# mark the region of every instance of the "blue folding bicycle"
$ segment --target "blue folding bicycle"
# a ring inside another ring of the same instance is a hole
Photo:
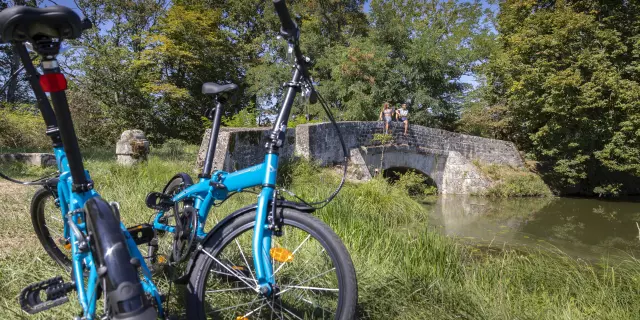
[[[210,112],[213,123],[205,164],[197,184],[185,173],[177,174],[160,193],[149,193],[146,204],[158,212],[152,225],[145,224],[127,228],[119,221],[118,203],[106,203],[93,189],[93,184],[84,168],[65,94],[66,81],[59,70],[56,58],[62,40],[78,38],[86,26],[72,10],[59,6],[44,8],[14,7],[0,12],[0,41],[12,43],[26,70],[53,143],[59,175],[51,179],[43,179],[24,184],[42,185],[32,199],[31,214],[35,231],[48,254],[58,263],[72,272],[72,281],[68,284],[58,277],[27,286],[20,295],[21,306],[28,314],[44,311],[68,301],[67,294],[76,289],[83,312],[77,319],[96,319],[97,302],[101,295],[104,299],[103,319],[147,319],[164,318],[163,300],[152,281],[148,261],[155,271],[166,265],[172,268],[189,260],[177,282],[186,284],[186,310],[188,319],[354,319],[357,297],[356,274],[349,254],[337,235],[324,223],[309,214],[316,209],[309,204],[288,202],[279,197],[276,185],[279,150],[283,143],[290,111],[298,91],[316,97],[307,68],[309,60],[302,55],[298,45],[299,29],[291,19],[283,0],[273,0],[282,25],[280,34],[288,41],[289,51],[295,58],[292,81],[286,83],[287,89],[283,104],[267,143],[264,163],[232,173],[211,170],[223,106],[237,85],[203,84],[203,93],[216,97],[215,112]],[[233,194],[254,187],[262,187],[257,204],[240,209],[223,219],[208,234],[204,232],[205,221],[215,201],[223,201]],[[43,76],[38,75],[24,45],[28,40],[42,60]],[[324,100],[317,94],[334,127],[339,129]],[[137,245],[148,244],[147,257],[142,256]],[[344,182],[344,175],[340,186],[323,204],[333,199]],[[45,92],[49,93],[55,112],[51,108]],[[346,147],[341,139],[346,161]]]
[[[137,236],[132,236],[120,221],[117,204],[104,201],[93,188],[93,182],[84,167],[65,93],[67,83],[58,66],[57,58],[62,40],[78,38],[92,24],[87,20],[81,20],[77,14],[68,8],[60,6],[38,8],[16,6],[0,11],[0,43],[11,43],[15,54],[19,56],[27,73],[39,107],[47,127],[47,135],[51,138],[59,174],[53,178],[46,178],[24,183],[0,174],[4,178],[18,183],[43,186],[36,193],[32,201],[31,212],[34,229],[46,251],[53,259],[71,272],[71,281],[66,283],[61,276],[29,285],[20,292],[19,301],[22,309],[26,312],[32,314],[47,310],[68,302],[68,294],[75,290],[83,313],[74,319],[130,319],[149,320],[164,317],[161,297],[151,279],[151,274],[137,246],[154,235],[150,226],[138,226],[131,230]],[[40,58],[43,75],[38,75],[24,42],[29,42]],[[97,301],[102,296],[104,304],[101,316],[95,316],[98,310]],[[46,210],[48,202],[58,210]],[[51,105],[45,93],[50,93]],[[53,228],[57,223],[60,228]]]
[[[179,173],[167,184],[161,193],[149,193],[146,206],[158,210],[153,225],[157,236],[149,243],[148,256],[152,266],[164,263],[174,266],[189,259],[181,279],[187,286],[187,319],[194,319],[351,319],[355,317],[357,298],[356,274],[349,254],[337,235],[324,223],[310,214],[315,208],[306,203],[296,203],[285,201],[278,196],[276,181],[280,148],[283,144],[289,116],[297,92],[303,92],[311,96],[312,100],[319,98],[335,128],[339,130],[324,100],[315,92],[307,69],[309,60],[303,56],[298,45],[299,29],[291,19],[284,0],[273,0],[282,25],[280,33],[288,42],[289,52],[295,58],[292,80],[285,84],[287,88],[282,106],[266,145],[266,154],[263,163],[233,173],[212,170],[223,105],[237,88],[235,84],[222,85],[211,83],[203,84],[202,93],[216,97],[216,107],[209,114],[213,121],[204,167],[195,184],[187,173]],[[204,228],[207,217],[215,201],[224,201],[231,195],[253,187],[262,187],[256,204],[237,210],[219,222],[205,235]],[[338,193],[345,178],[333,195],[322,203],[327,203]],[[345,145],[341,138],[345,159],[348,159]]]

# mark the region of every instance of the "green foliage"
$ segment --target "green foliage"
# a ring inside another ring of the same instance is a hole
[[[46,150],[51,148],[51,140],[45,135],[46,127],[43,120],[39,114],[28,110],[23,106],[15,106],[14,111],[9,105],[4,108],[0,108],[0,151],[5,148],[10,149],[30,150],[37,151]]]
[[[229,117],[223,117],[222,122],[225,126],[232,127],[256,127],[257,123],[258,113],[255,107],[250,106],[241,110]]]
[[[70,74],[71,94],[75,96],[75,109],[88,111],[78,122],[83,143],[101,145],[113,143],[118,133],[131,128],[140,128],[154,144],[169,138],[177,138],[193,142],[199,139],[204,129],[202,115],[212,100],[200,93],[202,82],[232,82],[240,84],[237,103],[226,107],[233,115],[224,122],[231,126],[254,126],[253,115],[261,120],[273,113],[283,92],[281,84],[291,77],[290,63],[286,58],[285,42],[276,38],[280,28],[279,21],[270,3],[258,0],[226,1],[108,0],[78,0],[77,7],[99,26],[74,43],[85,48],[68,53],[65,69]],[[328,1],[303,0],[289,2],[290,9],[302,29],[301,44],[303,52],[314,60],[313,77],[326,99],[337,107],[336,116],[342,120],[374,120],[383,101],[410,102],[413,122],[445,128],[454,128],[464,87],[459,81],[462,75],[470,72],[485,60],[493,39],[487,20],[488,14],[479,1],[462,3],[450,0],[396,3],[373,0],[369,16],[363,11],[365,0]],[[303,106],[301,101],[296,101],[292,113],[293,124],[321,120],[322,110],[319,105]]]
[[[501,136],[511,139],[533,159],[543,164],[547,179],[558,189],[586,193],[613,183],[622,183],[621,193],[635,190],[640,177],[640,67],[640,5],[633,1],[613,2],[564,0],[560,1],[506,1],[502,3],[498,21],[501,51],[492,58],[487,73],[487,79],[492,91],[488,98],[489,105],[501,106],[495,120],[509,123],[500,127],[508,129]]]
[[[462,75],[470,72],[487,57],[494,37],[486,20],[490,12],[483,11],[481,2],[437,1],[371,1],[370,30],[366,33],[330,47],[323,56],[317,56],[317,77],[320,81],[320,91],[331,101],[340,101],[340,118],[350,120],[375,120],[384,101],[395,103],[409,102],[413,123],[442,128],[452,129],[458,117],[460,104],[459,97],[467,88],[458,81]]]
[[[386,145],[392,142],[393,140],[393,135],[389,134],[380,133],[376,133],[373,135],[372,142],[376,142],[382,144],[382,145]]]
[[[497,165],[493,164],[489,165],[474,161],[474,165],[480,169],[485,175],[493,181],[493,185],[488,189],[484,195],[495,197],[543,197],[552,196],[550,189],[538,175],[526,169],[521,169],[503,165]]]
[[[394,183],[394,185],[407,193],[412,196],[425,196],[437,194],[437,187],[428,184],[429,179],[422,174],[417,173],[413,170],[410,170],[405,173],[397,175],[397,179]]]

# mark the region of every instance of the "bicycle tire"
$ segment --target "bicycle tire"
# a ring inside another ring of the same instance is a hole
[[[108,203],[99,198],[91,198],[85,204],[84,210],[87,218],[87,232],[89,236],[91,252],[99,274],[106,288],[106,296],[109,313],[107,318],[120,320],[131,319],[144,320],[157,318],[156,311],[147,297],[141,285],[136,263],[131,257],[125,238],[120,227],[120,222],[116,217]]]
[[[30,209],[31,218],[35,233],[46,252],[55,262],[67,271],[71,271],[70,249],[61,248],[51,234],[50,225],[56,224],[61,224],[61,229],[55,231],[62,242],[62,234],[64,229],[62,217],[59,208],[54,206],[55,196],[50,191],[45,188],[39,188],[32,198]],[[54,207],[55,213],[49,213],[47,207],[50,203]],[[48,223],[48,218],[54,219],[55,223]],[[55,217],[51,214],[57,214]]]
[[[357,302],[357,281],[354,267],[350,257],[344,245],[335,233],[324,223],[311,215],[295,209],[285,208],[281,209],[283,217],[283,232],[291,232],[288,226],[307,233],[317,241],[327,253],[336,271],[338,287],[338,300],[334,319],[353,319],[355,315]],[[206,319],[208,313],[205,309],[205,285],[212,272],[213,259],[203,252],[199,252],[190,276],[187,288],[187,319]],[[217,230],[203,245],[203,250],[215,257],[223,260],[221,252],[228,245],[243,234],[249,231],[252,236],[255,216],[255,211],[235,218],[228,222]],[[239,241],[235,241],[240,249]],[[249,273],[242,271],[248,277]],[[252,267],[248,265],[250,273]],[[255,318],[255,311],[251,318]],[[233,269],[240,268],[234,265]],[[306,261],[301,264],[306,265]],[[274,274],[279,271],[275,270]]]
[[[169,264],[173,266],[180,263],[182,259],[176,259],[176,251],[179,250],[181,251],[185,249],[177,244],[174,238],[175,234],[166,232],[157,232],[156,238],[157,240],[156,248],[154,254],[156,256],[160,255],[165,257]],[[190,177],[186,174],[178,174],[171,179],[163,189],[163,193],[169,195],[173,196],[177,194],[193,183]],[[176,215],[180,212],[182,203],[178,203],[177,205],[170,209],[165,214],[165,224],[173,226],[176,228],[177,233],[179,229]],[[152,263],[156,263],[157,257],[150,256]],[[197,222],[195,215],[193,218],[192,224]],[[195,225],[191,227],[195,229]],[[195,232],[195,230],[191,230],[191,232]],[[180,246],[177,249],[176,246]]]

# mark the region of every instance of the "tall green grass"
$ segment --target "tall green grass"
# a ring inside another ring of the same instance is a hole
[[[613,264],[604,260],[598,264],[589,264],[559,253],[533,250],[527,252],[508,250],[478,252],[439,234],[427,225],[428,210],[408,196],[405,191],[379,178],[365,183],[346,184],[339,196],[329,205],[315,213],[336,231],[351,253],[358,274],[359,296],[359,316],[363,319],[637,319],[640,314],[640,263],[633,259]],[[2,242],[0,249],[0,307],[0,319],[51,319],[68,318],[79,311],[75,305],[68,304],[55,310],[29,317],[20,311],[17,301],[17,293],[23,286],[63,273],[50,260],[39,246],[31,227],[28,215],[28,201],[33,189],[14,189],[8,193],[4,183],[0,192],[0,231]],[[175,172],[192,170],[196,153],[190,152],[192,156],[168,161],[164,155],[152,154],[148,162],[129,168],[120,167],[110,158],[88,157],[87,164],[99,192],[108,200],[119,200],[122,206],[122,218],[130,225],[148,221],[153,211],[144,207],[144,198],[147,192],[160,189]],[[320,200],[330,193],[340,180],[333,171],[318,168],[306,162],[288,163],[280,172],[282,185],[308,200]],[[241,194],[232,198],[214,211],[209,218],[208,227],[235,209],[255,201],[255,194]],[[160,283],[161,287],[167,288],[166,283]]]
[[[474,165],[480,169],[484,174],[494,182],[492,186],[485,192],[481,195],[493,197],[545,197],[554,195],[539,175],[524,168],[515,168],[507,165],[485,164],[478,161],[473,161]]]

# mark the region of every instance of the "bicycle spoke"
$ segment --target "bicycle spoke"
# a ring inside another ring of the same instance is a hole
[[[304,243],[306,243],[311,236],[310,233],[298,246],[293,252],[292,255],[295,255],[300,248],[301,248]],[[276,274],[284,265],[286,265],[287,262],[283,262],[273,273],[274,278]]]
[[[251,279],[246,277],[242,277],[236,274],[227,273],[215,270],[212,270],[214,273],[222,275],[230,276],[235,277],[240,279],[251,280],[253,279]],[[254,289],[254,287],[249,285],[245,282],[243,281],[244,284],[247,285],[248,288]]]
[[[224,268],[229,272],[232,274],[236,274],[232,271],[232,269],[223,264],[217,259],[212,255],[205,250],[203,249],[201,249],[202,252]],[[251,288],[252,286],[244,280],[243,281],[242,277],[236,276],[237,277],[249,287]],[[258,292],[258,290],[257,288],[253,288],[254,291]]]
[[[304,286],[288,285],[282,285],[283,288],[300,289],[313,290],[322,291],[326,291],[337,292],[340,290],[338,289],[329,288],[311,287]]]
[[[285,311],[296,318],[296,319],[305,320],[301,318],[291,311],[286,308],[285,309],[282,305],[282,303],[278,303],[278,304],[280,307],[280,309]]]
[[[254,309],[248,313],[244,314],[243,317],[247,317],[252,314],[259,310],[261,310],[266,304],[267,303],[262,303],[259,307]],[[252,302],[253,304],[253,301]]]
[[[245,254],[244,254],[242,249],[236,237],[235,241],[242,256],[245,263],[245,264],[249,270],[250,273],[256,286],[258,285],[258,283],[247,261]]]
[[[59,232],[53,230],[47,226],[47,229],[51,235],[53,233],[54,236],[62,238],[62,234]]]
[[[218,293],[222,292],[237,291],[250,289],[253,290],[253,288],[249,287],[246,287],[242,288],[236,288],[226,289],[212,290],[208,290],[204,292],[206,293]]]
[[[250,302],[236,305],[219,309],[213,310],[208,313],[210,314],[214,312],[218,312],[226,310],[235,309],[236,309],[241,306],[244,306],[253,304],[255,301],[255,300]]]
[[[322,276],[334,270],[335,270],[335,266],[334,268],[328,270],[321,273],[306,280],[299,283],[294,286],[288,285],[289,288],[281,291],[275,295],[280,295],[292,289],[292,287],[299,286],[308,282],[312,280]],[[286,285],[281,285],[284,286]]]
[[[282,316],[279,314],[277,312],[268,300],[266,300],[267,305],[271,308],[272,312],[271,315],[273,319],[273,314],[276,314],[277,315],[279,319],[283,320]]]
[[[336,313],[323,307],[317,304],[310,300],[306,299],[302,297],[302,294],[300,294],[295,297],[299,300],[305,302],[314,306],[315,307],[323,310],[323,315],[325,310],[326,311],[331,314],[335,314]]]

